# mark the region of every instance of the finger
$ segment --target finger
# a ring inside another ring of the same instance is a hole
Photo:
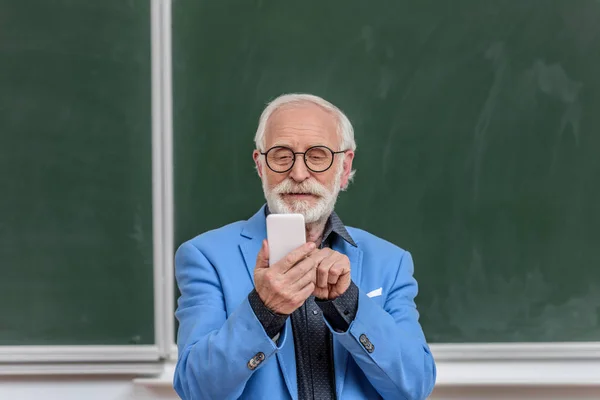
[[[308,256],[314,250],[316,246],[313,242],[309,242],[294,250],[288,254],[280,261],[276,263],[273,267],[277,269],[281,273],[285,273],[300,261]]]
[[[330,248],[324,248],[314,252],[310,256],[311,259],[315,260],[317,270],[316,285],[319,286],[319,282],[322,282],[321,285],[326,284],[327,280],[327,271],[329,267],[332,262],[325,261],[331,258],[336,254]],[[324,287],[323,285],[319,287]]]
[[[292,283],[290,287],[295,291],[298,291],[302,289],[307,285],[310,283],[315,283],[316,277],[314,270],[314,269],[307,271],[304,275],[300,276],[294,283]]]
[[[304,300],[305,300],[310,296],[311,296],[315,288],[315,284],[311,281],[298,291],[298,296]]]
[[[335,257],[329,256],[321,261],[317,268],[317,276],[316,285],[320,288],[326,288],[328,283],[328,277],[330,268],[335,264]]]
[[[331,249],[327,248],[316,250],[309,255],[309,259],[313,260],[315,263],[315,269],[317,270],[321,264],[323,264],[327,259],[331,257],[334,253]],[[325,271],[323,275],[323,271],[321,278],[326,285],[327,278],[326,275],[327,265],[324,265]],[[315,284],[318,284],[318,276],[315,276]]]
[[[324,248],[316,250],[309,255],[309,257],[313,258],[317,263],[318,264],[323,260],[334,255],[335,254],[331,249],[327,248]]]
[[[300,279],[308,273],[315,275],[316,264],[315,260],[311,257],[307,257],[299,262],[288,271],[284,276],[284,281],[291,285]]]
[[[257,256],[256,264],[256,268],[268,268],[269,266],[269,252],[267,240],[263,240],[261,248]]]
[[[328,284],[334,285],[338,282],[339,278],[345,275],[350,274],[350,264],[348,259],[346,256],[339,253],[335,253],[336,256],[334,264],[330,269],[328,276]]]
[[[325,257],[326,257],[327,253],[322,250],[314,250],[297,263],[292,267],[285,272],[286,279],[290,284],[296,281],[308,271],[316,268],[318,262]]]
[[[338,281],[340,277],[344,272],[344,266],[340,264],[336,264],[330,268],[327,280],[328,278],[328,283],[332,285],[335,285]]]

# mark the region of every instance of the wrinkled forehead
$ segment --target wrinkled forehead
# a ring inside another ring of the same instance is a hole
[[[294,104],[287,104],[282,106],[272,113],[268,121],[265,134],[265,143],[267,148],[277,145],[283,145],[306,148],[315,145],[325,145],[335,149],[340,142],[337,128],[338,124],[335,114],[313,103],[296,103]]]

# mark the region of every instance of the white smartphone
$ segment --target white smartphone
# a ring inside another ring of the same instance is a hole
[[[266,219],[267,231],[267,236],[269,248],[269,265],[273,265],[284,257],[293,250],[306,243],[305,221],[303,214],[269,214]]]

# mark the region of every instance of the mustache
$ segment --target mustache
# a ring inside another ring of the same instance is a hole
[[[299,184],[288,178],[273,188],[273,192],[277,194],[309,194],[321,197],[328,196],[329,192],[324,186],[315,181],[311,180],[306,180]]]

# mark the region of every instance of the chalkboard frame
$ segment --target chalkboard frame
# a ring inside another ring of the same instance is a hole
[[[158,374],[164,369],[161,361],[171,357],[175,344],[173,311],[174,307],[173,225],[172,155],[171,90],[170,66],[171,54],[170,24],[171,18],[171,6],[169,2],[157,0],[146,0],[150,2],[151,74],[151,122],[152,164],[153,289],[154,343],[147,345],[34,345],[0,346],[0,375],[79,374]]]
[[[148,346],[0,346],[0,375],[79,374],[85,373],[104,374],[157,374],[163,371],[164,364],[161,360],[172,364],[178,358],[174,335],[174,268],[172,258],[174,251],[173,162],[171,47],[171,1],[150,0],[151,4],[152,58],[152,134],[154,282],[155,344]],[[600,365],[600,342],[559,343],[549,342],[545,343],[455,343],[451,344],[433,343],[431,349],[438,365],[438,385],[478,384],[483,385],[523,384],[534,385],[550,384],[597,385],[597,378],[592,367]],[[162,385],[170,386],[172,381],[172,371],[159,381]],[[526,363],[522,369],[506,370],[515,363]],[[569,374],[561,374],[558,370],[568,370]]]

